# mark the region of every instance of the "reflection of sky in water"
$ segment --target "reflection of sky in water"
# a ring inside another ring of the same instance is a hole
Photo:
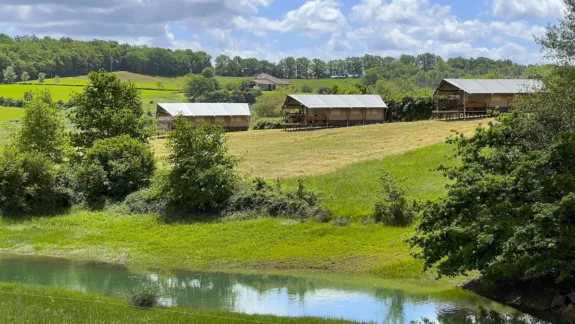
[[[478,306],[490,309],[495,306],[498,311],[509,309],[483,298],[455,289],[442,289],[448,293],[417,293],[418,289],[412,291],[395,288],[404,286],[400,282],[375,280],[373,284],[355,284],[350,280],[346,283],[341,283],[337,280],[258,274],[185,273],[172,276],[136,274],[123,267],[80,263],[63,260],[19,257],[0,257],[0,281],[50,286],[76,290],[92,294],[100,294],[125,299],[126,292],[141,282],[155,282],[161,287],[162,295],[160,303],[165,306],[178,306],[196,309],[208,309],[227,310],[252,314],[268,314],[284,316],[307,316],[340,318],[359,321],[376,321],[382,323],[408,323],[426,318],[436,322],[440,314],[456,313],[462,310],[476,311]],[[414,287],[414,283],[405,287]]]
[[[407,302],[402,303],[403,311],[399,314],[390,314],[390,307],[385,305],[388,301],[375,299],[373,295],[365,293],[331,289],[319,289],[305,294],[305,297],[301,297],[297,294],[290,295],[285,288],[272,290],[262,293],[237,283],[233,290],[238,294],[234,311],[252,314],[274,314],[284,316],[307,316],[341,318],[359,321],[371,321],[376,320],[390,322],[408,322],[425,318],[432,320],[437,320],[437,311],[442,305],[432,301],[428,302],[414,303]]]

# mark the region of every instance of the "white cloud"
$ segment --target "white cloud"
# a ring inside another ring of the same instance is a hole
[[[469,20],[461,22],[454,17],[450,17],[442,21],[441,24],[428,34],[435,39],[447,42],[453,42],[470,41],[483,40],[490,36],[491,32],[490,26],[483,22],[478,20]]]
[[[282,20],[274,20],[263,17],[251,17],[247,19],[244,17],[237,17],[235,20],[236,27],[254,32],[268,31],[287,32],[301,31],[313,37],[340,30],[347,26],[347,21],[340,9],[340,3],[336,0],[309,0],[300,7],[286,13]]]
[[[544,34],[546,30],[544,27],[535,25],[531,26],[525,21],[516,21],[508,23],[496,21],[494,21],[489,24],[493,31],[504,35],[509,37],[522,39],[528,41],[533,41],[534,37],[540,37]]]
[[[269,6],[273,0],[125,0],[78,1],[74,0],[2,0],[0,7],[0,21],[27,33],[56,34],[64,34],[78,36],[117,36],[138,37],[147,36],[154,37],[163,36],[165,23],[183,21],[198,27],[217,27],[222,28],[230,25],[235,17],[257,15],[259,7]]]
[[[525,19],[532,18],[551,19],[560,18],[564,16],[565,5],[564,0],[493,0],[492,7],[494,16],[509,18],[520,18]]]
[[[442,19],[448,15],[451,10],[450,6],[431,5],[429,0],[392,0],[389,2],[381,0],[363,0],[353,7],[351,13],[352,19],[360,23],[368,24],[374,21],[409,25],[414,26],[426,26],[437,21]]]

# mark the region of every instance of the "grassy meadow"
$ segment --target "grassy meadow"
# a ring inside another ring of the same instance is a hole
[[[201,324],[246,323],[252,322],[259,323],[291,323],[314,324],[325,323],[342,324],[351,322],[340,320],[331,320],[305,317],[299,318],[280,317],[265,315],[248,315],[219,311],[194,310],[182,308],[173,308],[139,309],[126,306],[125,301],[111,298],[52,288],[31,286],[16,284],[0,284],[0,323],[40,323],[49,324],[72,323],[98,324],[103,323],[187,323]]]
[[[18,108],[6,107],[0,106],[0,123],[4,123],[8,121],[14,120],[18,120],[22,118],[24,116],[25,110],[24,108]]]

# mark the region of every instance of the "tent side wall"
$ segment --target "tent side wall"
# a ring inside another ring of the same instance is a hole
[[[346,126],[361,125],[383,123],[385,122],[385,108],[317,108],[313,109],[305,109],[308,116],[321,115],[328,116],[328,124],[334,126]]]

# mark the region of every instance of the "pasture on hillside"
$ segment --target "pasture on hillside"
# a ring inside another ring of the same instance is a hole
[[[25,110],[24,108],[20,108],[6,107],[0,106],[0,123],[2,123],[13,120],[18,120],[22,118],[24,116]]]
[[[163,85],[162,90],[180,90],[182,86],[183,77],[157,77],[122,71],[114,72],[122,81],[133,81],[138,88],[153,89],[158,89],[158,81]],[[302,85],[308,85],[316,92],[319,88],[332,86],[338,84],[346,88],[361,82],[361,78],[331,78],[327,79],[287,79],[296,89],[296,91],[301,91]],[[88,82],[88,75],[83,76],[60,78],[59,83],[53,78],[47,78],[44,83],[46,85],[54,85],[58,84],[62,86],[68,85],[77,86],[86,85]],[[223,86],[251,80],[251,77],[237,77],[215,76],[216,80]],[[30,81],[30,83],[38,85],[37,80]]]
[[[426,146],[443,142],[448,137],[453,134],[452,130],[456,130],[468,135],[472,134],[480,123],[486,124],[489,120],[468,120],[449,122],[427,121],[404,123],[395,123],[304,131],[290,131],[272,130],[229,133],[228,147],[231,153],[240,159],[239,170],[243,175],[274,180],[329,173],[356,162],[379,159],[390,155],[409,151]],[[152,141],[157,158],[166,156],[165,139],[157,139]]]

